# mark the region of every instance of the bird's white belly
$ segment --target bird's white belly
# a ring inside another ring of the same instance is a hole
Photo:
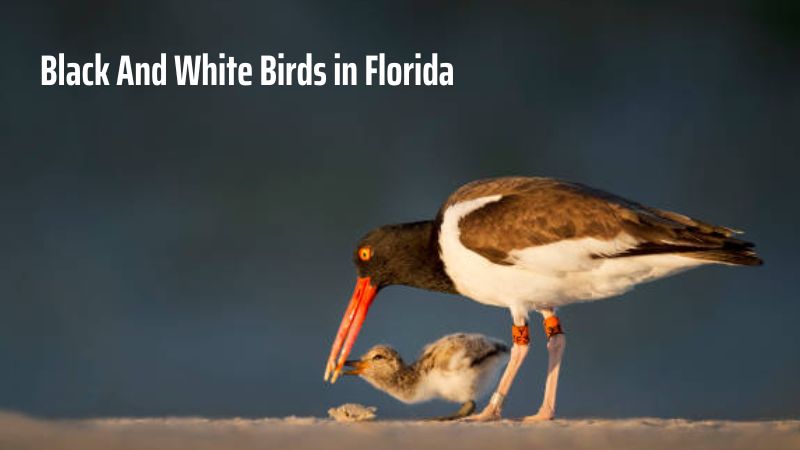
[[[425,401],[434,398],[440,398],[455,402],[463,403],[470,400],[477,400],[478,388],[476,381],[476,374],[465,371],[460,373],[456,372],[446,372],[434,371],[427,375],[418,388],[414,402]]]
[[[510,252],[508,265],[496,264],[464,246],[460,239],[459,220],[468,213],[502,198],[497,195],[467,201],[451,206],[444,214],[439,241],[445,269],[460,293],[484,304],[507,307],[519,311],[534,309],[552,308],[576,302],[600,299],[622,294],[637,284],[666,276],[702,264],[699,260],[673,255],[652,255],[616,258],[592,258],[592,255],[617,253],[636,244],[630,236],[622,235],[612,240],[600,240],[592,238],[571,239]]]

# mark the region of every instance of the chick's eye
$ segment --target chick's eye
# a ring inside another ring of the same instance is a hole
[[[366,247],[361,247],[358,252],[359,259],[363,261],[367,261],[370,260],[373,254],[371,247],[365,246]]]
[[[384,359],[384,356],[379,354],[375,355],[374,355],[372,359],[375,360],[380,360]]]

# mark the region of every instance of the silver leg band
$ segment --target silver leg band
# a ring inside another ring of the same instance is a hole
[[[502,407],[505,397],[504,395],[498,392],[494,392],[489,402],[489,405],[499,408]]]

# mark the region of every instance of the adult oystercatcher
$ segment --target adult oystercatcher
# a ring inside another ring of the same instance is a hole
[[[394,348],[384,345],[378,345],[371,348],[358,360],[346,361],[345,365],[353,368],[343,373],[347,375],[358,375],[376,388],[405,403],[417,403],[437,398],[462,403],[459,411],[449,416],[433,418],[436,420],[451,420],[466,417],[472,414],[475,408],[475,400],[486,392],[497,375],[501,365],[508,359],[509,348],[503,342],[478,334],[457,333],[445,336],[426,346],[421,356],[411,364],[406,364]]]
[[[528,313],[533,310],[543,314],[549,359],[543,402],[537,414],[525,418],[529,420],[545,420],[554,417],[557,383],[565,342],[556,308],[573,303],[603,299],[624,293],[637,284],[650,281],[705,264],[758,265],[762,263],[753,250],[754,244],[733,237],[737,232],[729,228],[713,225],[679,214],[646,206],[584,185],[546,178],[507,177],[476,181],[461,187],[447,199],[434,220],[383,226],[366,234],[356,248],[354,258],[358,277],[355,289],[332,346],[324,378],[335,382],[356,339],[370,306],[379,290],[389,285],[398,284],[463,295],[481,303],[509,308],[513,319],[512,334],[513,344],[508,365],[489,403],[473,420],[494,420],[500,418],[503,401],[529,349]]]

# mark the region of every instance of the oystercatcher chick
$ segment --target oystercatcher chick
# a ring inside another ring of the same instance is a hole
[[[448,401],[461,403],[460,409],[452,415],[433,418],[433,420],[454,420],[468,416],[474,412],[477,399],[487,392],[496,378],[502,365],[507,361],[509,349],[503,342],[477,334],[458,333],[445,336],[426,346],[418,360],[411,364],[406,364],[394,347],[383,345],[374,346],[358,360],[346,361],[346,366],[353,368],[343,373],[350,375],[357,375],[364,379],[374,387],[405,403],[416,403],[438,398]]]

